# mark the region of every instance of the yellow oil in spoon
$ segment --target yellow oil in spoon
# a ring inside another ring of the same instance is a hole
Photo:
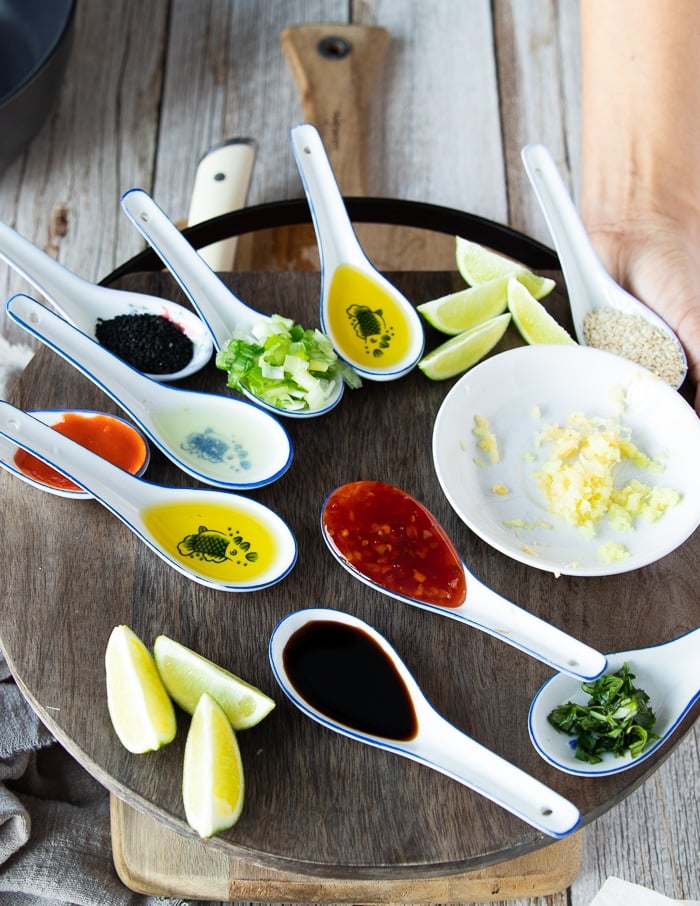
[[[272,531],[253,516],[238,508],[233,501],[224,505],[202,499],[189,502],[158,503],[143,509],[140,516],[155,540],[174,560],[206,577],[220,582],[253,584],[273,567],[279,555],[279,543]]]
[[[326,314],[327,322],[326,326],[340,355],[360,368],[390,368],[405,359],[409,352],[412,341],[412,332],[405,313],[395,299],[372,279],[352,265],[341,264],[334,271],[329,291]]]

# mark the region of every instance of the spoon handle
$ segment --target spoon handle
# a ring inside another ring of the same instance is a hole
[[[539,830],[555,838],[563,837],[574,831],[580,822],[580,813],[576,806],[532,776],[463,733],[431,708],[429,712],[421,710],[421,731],[414,747],[410,742],[404,746],[408,756],[450,777],[491,800]]]
[[[157,253],[190,300],[193,306],[208,328],[218,348],[224,347],[236,332],[249,333],[253,325],[266,317],[245,304],[232,293],[151,197],[142,189],[131,189],[123,194],[121,200],[122,207],[132,222]]]
[[[155,400],[157,394],[163,393],[165,388],[133,369],[98,343],[42,304],[26,295],[18,294],[9,299],[6,305],[6,311],[13,320],[60,355],[92,381],[145,428],[143,423],[147,405]]]
[[[362,267],[367,261],[350,221],[342,196],[318,130],[310,124],[303,124],[293,128],[290,133],[292,148],[310,208],[322,261],[322,269],[330,269],[331,265],[340,261]]]
[[[0,222],[0,257],[57,306],[69,320],[78,325],[85,324],[84,310],[90,301],[84,297],[87,288],[93,296],[96,290],[94,285],[74,274],[58,262],[4,223]],[[95,320],[93,315],[92,326]]]
[[[99,500],[112,512],[132,527],[138,522],[138,509],[130,500],[134,495],[134,482],[138,482],[139,488],[138,494],[140,507],[145,503],[144,496],[148,494],[148,486],[113,464],[56,431],[49,426],[5,401],[0,401],[0,436],[36,456]],[[4,444],[0,443],[0,455],[3,455]]]
[[[572,307],[574,322],[578,339],[583,342],[582,325],[577,314],[579,299],[584,303],[584,311],[591,307],[585,299],[593,288],[598,293],[604,292],[604,283],[609,277],[591,244],[586,231],[548,149],[540,144],[528,144],[522,150],[521,155],[524,166],[546,221],[559,257]]]
[[[447,611],[509,644],[546,663],[557,670],[584,680],[594,679],[605,671],[607,664],[606,656],[556,627],[507,600],[481,582],[465,569],[467,580],[467,596],[465,604],[453,611]]]

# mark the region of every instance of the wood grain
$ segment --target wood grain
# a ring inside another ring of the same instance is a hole
[[[521,857],[467,873],[424,878],[417,875],[395,880],[344,880],[317,878],[264,868],[210,849],[161,825],[147,815],[112,797],[111,820],[115,867],[123,881],[133,890],[152,895],[194,896],[225,900],[319,902],[376,904],[481,902],[520,897],[542,897],[563,892],[574,881],[580,868],[583,848],[583,831]]]
[[[322,419],[288,423],[296,457],[288,474],[254,496],[276,509],[292,526],[299,542],[299,560],[292,574],[278,587],[244,595],[228,595],[195,585],[167,567],[97,503],[53,498],[3,476],[2,533],[23,542],[12,546],[5,577],[9,594],[2,629],[2,646],[23,690],[52,731],[111,791],[186,834],[179,789],[184,726],[172,746],[146,757],[131,756],[119,747],[99,702],[104,644],[114,624],[128,622],[150,645],[158,632],[170,634],[270,692],[276,692],[266,656],[267,638],[278,619],[299,607],[325,605],[354,612],[377,627],[402,653],[435,706],[457,726],[577,802],[587,823],[624,798],[670,753],[670,746],[635,770],[611,778],[588,780],[561,775],[541,762],[527,739],[526,717],[530,699],[549,672],[545,666],[486,635],[396,603],[352,580],[326,553],[317,522],[326,492],[345,481],[366,477],[389,480],[415,495],[434,511],[477,576],[498,591],[605,651],[655,643],[690,629],[695,619],[694,578],[698,536],[668,558],[635,573],[603,579],[555,578],[511,561],[477,540],[455,516],[441,494],[431,465],[430,440],[433,420],[449,384],[428,383],[418,371],[396,383],[367,385]],[[427,876],[468,871],[527,854],[546,843],[542,836],[512,816],[445,777],[384,752],[352,744],[307,720],[277,693],[278,707],[266,721],[240,738],[248,780],[248,804],[238,825],[207,845],[274,869],[341,878],[389,879],[410,871]],[[15,398],[21,407],[83,405],[112,409],[99,392],[55,356],[41,352],[27,368]],[[234,291],[263,310],[284,310],[303,323],[310,320],[320,292],[318,274],[251,274],[232,277]],[[458,278],[452,273],[393,274],[396,284],[416,303],[452,290]],[[131,287],[181,299],[167,275],[132,277]],[[147,477],[168,484],[180,484],[188,480],[155,454]],[[192,381],[200,389],[221,389],[222,376],[211,367]],[[563,318],[566,300],[553,296],[553,311]],[[668,606],[655,606],[661,595]]]

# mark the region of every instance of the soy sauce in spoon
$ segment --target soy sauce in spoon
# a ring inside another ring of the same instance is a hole
[[[460,731],[433,708],[399,654],[375,629],[353,615],[325,608],[317,608],[291,613],[278,624],[270,638],[269,655],[275,678],[291,701],[306,715],[339,734],[429,766],[483,795],[550,836],[563,837],[575,829],[581,819],[577,807],[539,781]]]
[[[483,584],[468,570],[443,529],[432,514],[409,494],[391,485],[375,481],[358,481],[339,487],[329,495],[324,505],[321,519],[323,535],[332,553],[346,569],[362,581],[400,600],[465,622],[489,633],[566,673],[585,679],[594,679],[606,669],[605,656],[548,623],[503,598]]]

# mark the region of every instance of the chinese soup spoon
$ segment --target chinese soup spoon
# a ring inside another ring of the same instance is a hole
[[[425,507],[407,493],[391,485],[375,481],[358,481],[338,487],[326,498],[321,519],[323,537],[334,556],[356,578],[396,599],[466,623],[490,634],[559,670],[582,679],[594,679],[605,670],[606,660],[604,655],[502,597],[482,583],[468,570],[442,527]]]
[[[279,622],[270,639],[269,654],[275,678],[287,696],[306,715],[339,734],[410,759],[446,775],[500,805],[540,831],[557,838],[570,834],[580,822],[580,813],[573,804],[519,768],[464,734],[437,712],[423,694],[411,672],[385,638],[365,622],[349,614],[329,609],[319,608],[294,612]]]

